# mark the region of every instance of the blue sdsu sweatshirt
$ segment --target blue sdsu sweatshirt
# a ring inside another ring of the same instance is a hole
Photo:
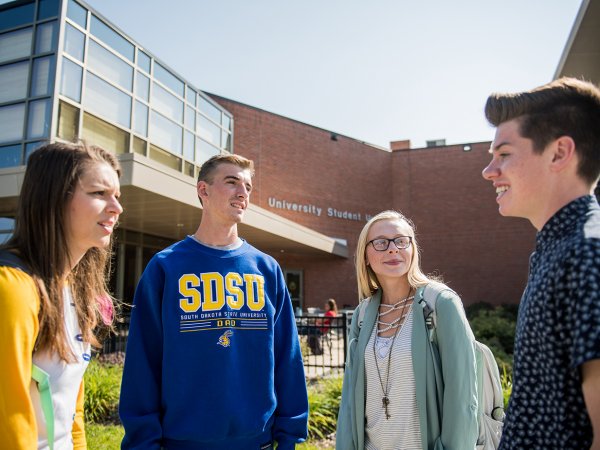
[[[282,450],[294,448],[307,434],[308,403],[301,355],[291,303],[281,270],[275,260],[245,242],[238,249],[226,251],[209,248],[188,237],[154,256],[144,271],[135,294],[120,399],[120,416],[125,429],[123,449],[190,449],[259,449],[276,440]]]

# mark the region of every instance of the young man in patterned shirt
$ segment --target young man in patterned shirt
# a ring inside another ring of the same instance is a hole
[[[488,98],[485,110],[488,121],[497,128],[490,150],[493,159],[481,174],[495,186],[500,215],[527,218],[538,231],[535,250],[531,257],[528,282],[520,304],[514,355],[514,384],[500,446],[500,450],[519,449],[600,449],[600,208],[593,192],[600,175],[600,90],[592,84],[571,78],[562,78],[530,91],[513,94],[493,94]]]

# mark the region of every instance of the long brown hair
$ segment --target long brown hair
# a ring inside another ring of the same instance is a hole
[[[64,322],[64,304],[63,289],[66,283],[70,286],[76,309],[83,340],[94,346],[100,345],[96,336],[99,327],[106,326],[110,327],[112,318],[106,321],[105,309],[113,309],[113,299],[108,293],[106,281],[110,268],[112,241],[107,248],[90,248],[65,278],[65,270],[70,269],[66,230],[66,211],[77,185],[84,172],[97,163],[107,163],[120,175],[120,166],[115,156],[102,148],[81,143],[77,144],[52,143],[44,146],[32,153],[28,160],[18,205],[14,234],[5,247],[17,253],[28,267],[38,288],[40,298],[39,329],[35,349],[56,353],[63,360],[69,362],[75,359],[68,343]]]

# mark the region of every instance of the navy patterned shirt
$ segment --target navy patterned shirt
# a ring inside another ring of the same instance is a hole
[[[537,235],[535,252],[531,255],[528,283],[519,306],[514,359],[514,384],[500,446],[500,450],[525,449],[588,449],[592,443],[593,433],[582,392],[580,366],[587,361],[600,358],[600,208],[594,196],[583,196],[571,202],[556,213]]]

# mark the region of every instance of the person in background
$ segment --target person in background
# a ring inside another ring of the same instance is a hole
[[[336,450],[386,449],[421,450],[447,449],[458,450],[474,449],[478,437],[476,369],[473,335],[466,319],[461,299],[445,285],[436,298],[436,347],[432,347],[421,302],[424,288],[432,282],[420,269],[419,250],[413,226],[406,217],[395,211],[383,211],[367,222],[359,236],[355,258],[360,303],[352,318],[336,438]]]
[[[120,415],[125,431],[122,449],[148,449],[189,450],[272,449],[276,443],[279,450],[292,449],[307,436],[308,404],[302,357],[290,298],[281,269],[274,259],[253,247],[238,236],[238,227],[248,207],[252,188],[253,162],[238,155],[218,155],[203,163],[198,178],[197,193],[203,208],[200,224],[195,234],[156,254],[145,269],[135,293],[121,390]]]
[[[483,170],[483,177],[492,183],[497,194],[496,201],[501,215],[528,219],[537,231],[535,252],[531,255],[528,281],[520,303],[514,349],[513,386],[500,446],[501,450],[524,449],[600,449],[600,208],[593,192],[600,176],[600,90],[594,84],[571,78],[562,78],[529,91],[512,94],[493,94],[488,98],[485,110],[486,118],[497,129],[490,150],[492,161]]]
[[[4,368],[0,381],[0,447],[8,449],[86,449],[83,414],[84,394],[83,375],[90,358],[90,346],[100,346],[95,332],[100,325],[110,327],[113,316],[112,299],[106,289],[106,278],[111,251],[111,236],[121,213],[119,180],[120,168],[115,155],[98,147],[76,144],[55,143],[44,146],[32,153],[28,160],[20,195],[14,234],[0,251],[0,367]]]
[[[322,321],[321,334],[325,335],[328,333],[334,319],[338,314],[338,310],[336,301],[332,298],[327,300],[324,306],[325,311],[324,315],[324,319]]]

